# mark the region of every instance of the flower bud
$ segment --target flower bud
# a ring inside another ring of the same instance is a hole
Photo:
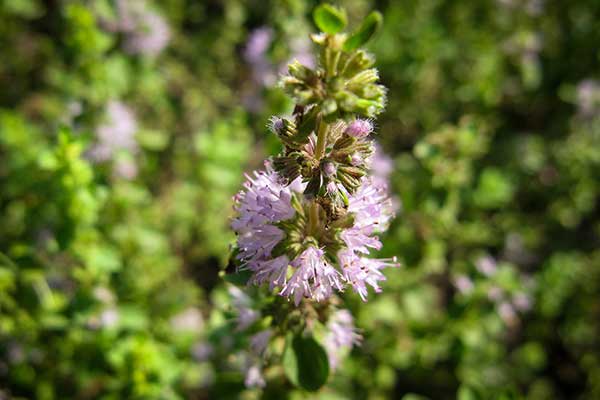
[[[270,119],[269,127],[271,131],[272,131],[279,136],[279,135],[283,134],[283,131],[285,126],[282,118],[276,117],[275,116]]]
[[[350,156],[349,157],[350,164],[354,166],[358,166],[362,164],[364,160],[363,159],[363,158],[359,152],[355,152]]]
[[[321,163],[321,171],[323,172],[324,176],[329,178],[335,175],[337,171],[337,169],[334,163],[330,161],[326,160]]]
[[[346,129],[345,133],[350,136],[357,138],[363,138],[369,135],[373,130],[373,125],[370,120],[362,119],[356,119],[350,123]]]
[[[346,86],[358,89],[370,84],[377,82],[379,78],[378,72],[375,68],[371,68],[360,72],[352,78],[348,80]]]
[[[363,70],[369,68],[374,65],[375,60],[373,56],[363,50],[358,50],[348,63],[344,71],[344,76],[351,77]]]
[[[288,70],[290,75],[302,81],[309,81],[315,78],[315,72],[309,68],[303,65],[299,61],[293,60],[295,61],[288,65]]]
[[[337,185],[334,181],[330,181],[326,186],[326,192],[331,195],[332,194],[336,193],[338,189],[337,186]]]

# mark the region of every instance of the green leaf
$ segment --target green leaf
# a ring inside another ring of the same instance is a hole
[[[314,22],[321,31],[330,34],[334,34],[340,32],[347,24],[347,19],[345,11],[328,4],[321,4],[314,10],[313,15]]]
[[[137,133],[136,137],[141,146],[150,150],[157,151],[164,150],[169,143],[169,137],[164,132],[153,130],[142,130]]]
[[[327,381],[329,374],[329,367],[328,358],[325,350],[312,336],[304,337],[301,335],[294,335],[290,333],[286,339],[286,346],[283,357],[283,366],[287,377],[293,384],[309,391],[315,391],[322,387]]]
[[[509,203],[513,197],[515,189],[512,179],[499,169],[490,167],[489,168],[485,168],[481,174],[478,185],[473,193],[473,198],[476,205],[485,209],[490,209],[502,207]]]
[[[243,270],[241,271],[235,272],[230,274],[226,274],[222,277],[225,281],[238,286],[245,286],[252,276],[252,272],[249,270]]]
[[[365,19],[357,31],[354,32],[345,42],[343,47],[345,51],[352,51],[366,44],[377,32],[380,28],[383,22],[383,18],[380,12],[372,11]]]

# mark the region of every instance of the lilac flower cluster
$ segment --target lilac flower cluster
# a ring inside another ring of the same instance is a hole
[[[306,232],[306,218],[308,202],[302,195],[307,185],[298,178],[289,185],[284,185],[276,172],[267,164],[266,169],[248,177],[245,187],[236,197],[236,210],[238,215],[232,223],[232,228],[238,235],[238,258],[246,269],[252,271],[251,283],[259,284],[268,283],[271,290],[278,288],[279,294],[293,299],[296,305],[304,298],[322,301],[330,297],[334,291],[343,291],[348,284],[366,301],[368,285],[380,292],[379,281],[386,279],[381,271],[385,267],[398,265],[394,259],[372,259],[367,257],[371,249],[380,250],[381,242],[375,234],[384,230],[393,216],[393,206],[385,185],[368,177],[363,178],[361,187],[353,194],[348,193],[348,213],[353,216],[354,224],[339,231],[336,246],[328,246],[340,249],[333,253],[329,250],[327,244],[314,241]],[[291,256],[286,250],[291,243],[297,245],[301,250]],[[283,248],[278,247],[283,243]]]
[[[171,36],[169,27],[167,23],[160,14],[152,10],[146,1],[142,0],[117,0],[115,4],[116,10],[116,21],[105,21],[104,24],[109,31],[116,32],[120,32],[124,34],[124,41],[123,43],[125,51],[131,54],[139,54],[154,57],[161,53],[169,42]]]
[[[511,293],[495,283],[494,283],[485,290],[485,294],[488,300],[493,303],[497,313],[507,326],[514,326],[519,322],[518,313],[524,313],[531,309],[533,301],[530,295],[524,291],[519,291]],[[475,260],[475,266],[478,272],[484,277],[488,279],[492,279],[498,274],[499,268],[495,259],[489,255],[484,255]],[[469,296],[475,292],[476,285],[472,279],[466,275],[462,274],[456,276],[453,280],[453,284],[460,294],[464,296]],[[532,289],[532,282],[526,277],[520,276],[524,284],[525,288]]]

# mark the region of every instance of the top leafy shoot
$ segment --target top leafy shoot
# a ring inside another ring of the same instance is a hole
[[[319,105],[314,111],[320,111],[329,122],[339,118],[346,118],[353,114],[369,117],[374,117],[384,109],[386,98],[386,89],[381,85],[377,84],[378,78],[377,70],[373,68],[374,60],[372,56],[359,48],[364,45],[375,35],[382,23],[382,15],[378,12],[372,12],[354,32],[349,35],[342,32],[347,23],[345,11],[324,3],[315,9],[313,16],[315,23],[323,33],[311,35],[312,41],[321,47],[320,68],[313,70],[297,62],[288,65],[290,76],[283,79],[283,86],[301,106]]]

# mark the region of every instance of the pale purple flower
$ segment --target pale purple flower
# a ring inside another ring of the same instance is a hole
[[[512,304],[508,302],[503,302],[498,305],[497,310],[499,315],[504,322],[508,325],[513,325],[517,323],[518,319],[517,315],[514,309]]]
[[[311,41],[307,39],[308,35],[307,36],[295,37],[290,41],[290,47],[291,55],[286,61],[279,64],[278,71],[280,75],[285,75],[288,71],[288,65],[296,61],[309,68],[314,68],[316,65],[315,59],[312,53],[311,45],[312,45]]]
[[[497,265],[495,259],[489,255],[485,255],[477,259],[475,263],[477,270],[482,274],[488,277],[493,276],[497,271]]]
[[[250,347],[252,351],[255,355],[260,356],[264,353],[271,338],[274,332],[270,329],[266,329],[259,332],[250,337]]]
[[[283,255],[274,259],[248,264],[249,269],[255,272],[250,282],[260,285],[264,283],[269,283],[269,289],[272,290],[276,287],[283,287],[287,282],[287,273],[289,264],[289,260],[287,256]]]
[[[244,185],[245,189],[236,195],[236,204],[235,209],[239,215],[232,223],[232,229],[237,232],[248,232],[258,227],[271,223],[289,219],[293,217],[295,212],[291,204],[291,190],[280,183],[277,174],[267,165],[266,171],[255,172],[253,176],[246,175],[247,181]]]
[[[291,264],[295,269],[294,274],[283,288],[281,292],[283,296],[294,298],[294,302],[297,306],[303,297],[312,298],[317,301],[321,301],[329,297],[334,289],[342,292],[342,276],[326,259],[323,251],[310,245],[303,253],[293,260]]]
[[[337,169],[334,163],[330,161],[327,161],[322,164],[322,169],[324,176],[329,177],[331,177],[336,174]]]
[[[597,115],[600,110],[600,82],[593,79],[585,79],[578,84],[576,89],[577,93],[577,104],[580,115],[587,117]]]
[[[389,186],[390,177],[394,169],[394,160],[388,156],[377,142],[373,142],[374,148],[375,150],[368,161],[370,170],[371,179],[376,186],[385,188],[386,191]],[[396,212],[401,209],[401,200],[396,196],[391,196],[392,211]],[[354,163],[354,158],[351,162]]]
[[[503,259],[505,259],[516,264],[525,265],[529,265],[535,263],[538,257],[532,252],[528,250],[521,235],[518,233],[513,232],[506,235],[505,244],[502,254]]]
[[[339,185],[337,184],[333,181],[329,181],[327,184],[326,189],[327,193],[332,194],[336,193],[339,189]]]
[[[129,157],[118,157],[115,163],[113,168],[114,174],[118,177],[128,180],[132,180],[137,176],[138,172],[138,168],[134,160]]]
[[[92,158],[97,161],[104,161],[109,159],[116,155],[119,151],[123,151],[133,153],[137,151],[138,147],[135,135],[138,129],[137,122],[135,116],[128,106],[119,101],[113,100],[106,105],[105,117],[104,121],[96,130],[97,143],[92,149],[90,154]]]
[[[263,388],[266,384],[266,383],[262,374],[260,367],[257,363],[254,363],[249,366],[246,371],[244,383],[247,388],[256,388],[254,387]]]
[[[110,30],[123,32],[124,36],[124,47],[125,51],[131,54],[140,54],[155,57],[166,47],[170,39],[170,30],[167,23],[160,14],[150,9],[146,1],[122,0],[117,0],[116,6],[117,16],[118,19],[116,25],[112,26]]]
[[[315,59],[311,48],[312,42],[308,39],[306,35],[301,36],[295,36],[291,41],[290,47],[292,54],[290,60],[285,64],[289,64],[296,60],[302,64],[310,68],[314,68],[316,65]]]
[[[201,362],[207,361],[211,357],[214,352],[213,346],[208,343],[204,342],[198,342],[192,347],[191,352],[192,355],[195,360]]]
[[[273,32],[271,28],[265,27],[260,27],[250,32],[243,54],[244,59],[250,66],[253,82],[259,86],[270,86],[274,84],[276,79],[276,74],[273,66],[267,56],[268,49],[273,40]]]
[[[275,172],[267,165],[267,170],[263,172],[256,172],[253,177],[247,176],[248,180],[245,185],[246,190],[239,193],[236,197],[236,204],[235,208],[238,213],[238,217],[234,219],[231,225],[238,235],[238,246],[239,252],[236,258],[242,261],[244,269],[248,269],[255,273],[250,281],[257,284],[269,283],[271,290],[277,286],[282,286],[286,283],[287,271],[289,260],[286,256],[270,257],[275,246],[285,237],[285,232],[272,224],[292,218],[296,213],[291,204],[292,189],[281,185]]]
[[[106,304],[113,304],[115,300],[115,297],[113,293],[108,288],[101,286],[97,286],[99,287],[94,288],[93,293],[94,298],[99,301]]]
[[[357,331],[354,325],[353,317],[348,310],[336,310],[330,317],[327,323],[328,332],[324,340],[324,345],[329,359],[330,369],[335,370],[339,364],[340,357],[345,351],[349,351],[354,345],[359,345],[362,339],[361,335]]]
[[[381,270],[386,267],[393,267],[398,266],[396,259],[374,259],[358,256],[351,250],[346,249],[338,252],[338,259],[343,271],[343,277],[352,287],[355,292],[358,293],[362,300],[366,301],[368,294],[368,289],[367,285],[372,287],[377,293],[381,291],[378,282],[386,279]]]
[[[501,300],[503,298],[504,294],[503,290],[499,287],[497,286],[493,286],[487,290],[487,296],[490,301],[497,302]]]
[[[374,141],[374,148],[375,150],[369,161],[370,164],[371,174],[373,178],[381,182],[388,182],[392,172],[393,172],[394,166],[393,160],[385,153],[380,144]]]
[[[533,16],[537,16],[541,15],[544,11],[545,5],[545,0],[528,0],[525,9],[527,13]]]
[[[99,321],[101,326],[107,328],[111,328],[115,326],[119,320],[120,317],[117,309],[113,307],[110,307],[102,312],[100,315],[100,321]]]
[[[357,152],[353,154],[352,155],[350,159],[351,164],[354,166],[362,165],[364,161],[364,160],[361,154]]]
[[[461,294],[468,294],[473,291],[474,287],[474,285],[472,281],[468,276],[464,275],[458,275],[454,280],[454,285]]]
[[[240,234],[238,238],[239,253],[237,258],[241,260],[245,260],[250,269],[258,268],[256,265],[268,260],[273,249],[285,236],[284,232],[279,228],[275,226],[265,224],[248,231]]]
[[[8,346],[8,359],[9,363],[16,364],[22,363],[25,359],[26,357],[25,352],[22,345],[18,343],[14,342],[10,342]]]
[[[243,55],[245,60],[249,62],[259,62],[263,60],[273,39],[273,32],[271,28],[265,27],[261,27],[253,30],[249,35]]]
[[[363,138],[369,135],[373,130],[373,124],[370,120],[366,119],[356,119],[349,123],[345,131],[347,135],[358,138]]]
[[[515,308],[519,311],[523,312],[528,311],[531,309],[532,305],[532,301],[530,297],[526,293],[521,292],[517,293],[513,296],[512,302]]]
[[[260,313],[256,310],[252,308],[252,300],[244,292],[237,287],[231,286],[227,289],[232,300],[232,304],[237,313],[236,322],[237,324],[236,331],[242,331],[246,329],[260,318]]]
[[[170,323],[174,330],[182,332],[198,332],[203,328],[204,322],[202,315],[197,308],[191,307],[172,317]]]
[[[388,194],[386,186],[378,185],[374,183],[372,179],[365,179],[360,187],[354,194],[349,197],[349,201],[348,212],[354,214],[355,220],[354,226],[343,231],[340,236],[350,250],[365,254],[369,254],[369,248],[379,250],[382,245],[378,237],[372,234],[384,231],[387,227],[394,215],[392,202]]]

